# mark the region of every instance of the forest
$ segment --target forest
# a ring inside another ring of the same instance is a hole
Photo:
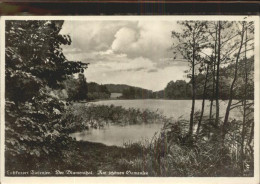
[[[83,74],[79,74],[77,78],[72,76],[62,82],[63,90],[57,90],[53,92],[61,99],[72,101],[94,101],[100,99],[109,99],[112,93],[121,93],[122,95],[116,99],[171,99],[175,100],[188,99],[192,99],[192,80],[188,81],[182,80],[170,81],[164,89],[159,91],[154,91],[138,87],[120,84],[100,84],[93,82],[88,82],[86,78]],[[235,64],[231,64],[226,67],[220,68],[220,79],[219,84],[221,87],[219,90],[219,98],[222,100],[227,100],[229,96],[229,84],[232,76],[229,75],[230,72],[235,69]],[[198,99],[203,99],[203,97],[208,100],[212,98],[213,95],[212,90],[207,90],[213,87],[212,81],[207,81],[206,90],[204,95],[204,82],[205,84],[206,73],[200,70],[200,72],[194,76],[197,83],[196,89],[197,91],[195,98]],[[250,87],[252,88],[248,88],[247,100],[254,100],[254,88]],[[247,61],[250,70],[253,70],[254,64],[254,59],[252,55]],[[242,94],[235,90],[233,99],[239,99],[243,98]],[[207,77],[212,77],[214,72],[208,71]],[[238,65],[243,68],[243,60],[239,60]],[[238,80],[242,81],[242,76],[238,76]]]
[[[154,92],[131,87],[122,91],[124,98],[150,98],[191,99],[191,105],[190,114],[185,114],[190,120],[167,118],[154,112],[111,106],[102,106],[94,105],[86,106],[75,103],[78,101],[110,98],[110,92],[108,87],[93,82],[89,84],[83,73],[88,71],[88,64],[80,61],[68,61],[64,55],[61,45],[70,45],[72,41],[69,35],[60,35],[64,21],[7,20],[5,31],[5,170],[31,170],[42,171],[47,168],[53,172],[58,169],[68,169],[79,171],[86,169],[92,169],[96,171],[103,168],[125,171],[130,169],[149,172],[149,176],[238,176],[242,177],[253,176],[254,171],[254,57],[251,53],[254,49],[254,22],[245,21],[178,21],[182,29],[180,32],[172,31],[172,48],[173,58],[184,58],[189,65],[189,69],[185,73],[189,82],[180,80],[170,81],[163,91]],[[106,123],[111,122],[119,124],[126,123],[133,124],[154,122],[155,121],[165,123],[159,135],[148,143],[135,143],[129,144],[124,147],[108,146],[96,143],[77,141],[71,137],[70,133],[91,127],[99,127]],[[234,109],[239,109],[242,116],[241,120],[230,118],[230,112]],[[220,102],[224,98],[227,102],[224,118],[220,116]],[[201,111],[195,111],[195,103],[201,103]],[[205,100],[210,100],[210,107],[205,107]],[[209,115],[204,115],[205,108],[209,108]]]
[[[163,90],[153,92],[153,91],[145,89],[134,87],[129,87],[123,90],[121,99],[141,99],[145,98],[154,99],[192,99],[192,79],[188,83],[184,80],[178,80],[174,81],[170,81],[167,85]],[[205,87],[205,93],[204,91],[204,87],[206,76],[207,75],[207,79],[213,77],[213,71],[208,71],[207,74],[201,70],[198,74],[195,75],[195,79],[197,84],[196,89],[197,92],[195,98],[198,99],[211,99],[214,95],[212,90],[213,86],[212,80],[205,83],[207,83]],[[227,100],[229,97],[229,84],[232,79],[232,75],[230,75],[235,68],[235,64],[231,64],[226,67],[220,68],[220,74],[219,84],[221,87],[219,90],[219,99],[223,100]],[[249,100],[254,100],[254,89],[252,85],[253,80],[250,87],[249,85],[247,91],[248,94],[246,98]],[[251,57],[247,59],[247,64],[249,68],[252,72],[254,68],[254,59],[252,55]],[[239,99],[243,98],[243,94],[238,91],[234,91],[233,98],[235,99]],[[245,61],[239,59],[238,64],[241,69]],[[240,75],[238,75],[238,81],[242,81],[243,77]],[[241,89],[242,83],[239,84]]]

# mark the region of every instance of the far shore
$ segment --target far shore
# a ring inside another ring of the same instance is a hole
[[[115,98],[110,98],[108,99],[98,99],[87,101],[78,101],[75,103],[86,103],[93,102],[106,101],[119,100],[117,101],[124,100],[132,100],[130,101],[135,100],[165,100],[169,101],[170,99],[170,101],[177,100],[193,100],[191,99],[173,99],[157,98],[150,98],[140,99],[142,98],[138,99],[131,99]],[[228,100],[226,99],[219,99],[222,101]],[[205,99],[205,100],[209,100],[209,101],[212,99]],[[204,99],[195,99],[198,100],[202,100]],[[249,101],[254,99],[248,99]],[[235,100],[240,100],[238,99],[232,99]]]

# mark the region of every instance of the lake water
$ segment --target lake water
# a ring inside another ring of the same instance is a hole
[[[125,108],[131,108],[148,109],[152,111],[157,111],[162,112],[165,116],[170,117],[177,118],[181,116],[183,116],[183,118],[189,118],[189,116],[191,109],[191,100],[163,100],[146,99],[142,100],[110,100],[94,102],[93,103],[98,105],[110,105],[112,104],[116,106],[121,106]],[[227,102],[227,101],[220,101],[220,116],[224,117],[226,108]],[[231,113],[230,118],[241,116],[241,113],[237,110],[239,109],[234,109]],[[204,113],[209,115],[209,110],[210,101],[206,100],[205,103]],[[195,111],[201,110],[201,106],[202,100],[196,100],[195,107]]]
[[[104,143],[102,144],[110,145],[123,146],[124,144],[125,143],[143,141],[150,140],[155,134],[157,132],[161,130],[162,124],[138,124],[134,125],[121,126],[113,125],[108,125],[103,128],[97,129],[92,128],[92,129],[81,132],[75,133],[72,135],[78,140],[82,140],[86,141]]]
[[[86,131],[75,133],[72,136],[78,140],[82,140],[86,141],[104,143],[102,144],[110,145],[123,146],[124,143],[131,142],[136,142],[151,139],[155,134],[155,133],[160,131],[162,124],[143,124],[139,125],[129,125],[125,126],[113,125],[108,125],[103,128],[99,129],[91,129]],[[110,105],[121,106],[125,108],[131,108],[148,109],[152,111],[158,111],[162,113],[168,117],[172,117],[176,119],[181,116],[184,118],[189,119],[190,112],[191,108],[191,100],[159,100],[148,99],[144,100],[107,100],[105,101],[91,102],[98,105]],[[220,103],[220,115],[222,118],[225,114],[225,109],[228,102],[222,101]],[[229,118],[237,118],[241,117],[241,112],[237,109],[232,110]],[[196,100],[195,111],[200,110],[202,100]],[[206,100],[205,107],[205,115],[209,114],[209,108],[210,102]]]

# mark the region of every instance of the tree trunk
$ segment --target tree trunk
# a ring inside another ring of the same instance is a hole
[[[221,44],[220,40],[221,41],[220,35],[221,37],[221,23],[222,22],[218,21],[218,29],[217,27],[218,33],[218,53],[217,68],[216,84],[216,93],[215,97],[216,101],[216,115],[215,124],[218,125],[219,121],[219,76],[220,60]]]
[[[194,117],[195,101],[196,92],[195,81],[195,57],[194,59],[195,55],[195,44],[193,40],[193,49],[192,64],[192,106],[190,116],[190,120],[189,135],[190,137],[193,133],[193,131]]]
[[[226,131],[226,127],[228,122],[230,111],[231,106],[233,98],[233,91],[235,83],[236,83],[237,77],[238,63],[240,55],[241,49],[243,44],[244,36],[244,23],[243,23],[241,35],[241,41],[238,53],[237,54],[235,66],[235,71],[234,78],[231,85],[229,93],[229,99],[228,104],[226,110],[223,126],[222,135],[223,144],[224,143],[224,139],[227,132]]]
[[[247,146],[250,147],[254,136],[254,122],[253,120],[251,127],[250,135],[248,141]]]
[[[204,112],[205,101],[207,89],[208,74],[209,68],[209,64],[207,64],[206,74],[204,83],[203,92],[203,98],[201,112],[198,124],[197,130],[196,132],[198,136],[199,132],[203,116]]]
[[[244,166],[243,162],[244,158],[244,149],[245,133],[246,120],[247,98],[247,89],[248,79],[247,62],[246,49],[247,51],[247,27],[245,30],[245,58],[244,65],[245,75],[244,92],[243,109],[243,118],[242,125],[241,142],[241,156],[241,160],[240,165],[242,174],[244,171]]]
[[[215,96],[215,72],[216,68],[217,52],[217,30],[216,28],[215,37],[215,42],[214,51],[215,49],[214,53],[215,51],[214,56],[215,54],[213,62],[212,81],[212,93],[210,107],[210,113],[209,115],[210,121],[213,119],[212,114],[213,103]]]

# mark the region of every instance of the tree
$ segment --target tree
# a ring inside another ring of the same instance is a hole
[[[86,100],[87,98],[88,88],[85,76],[83,75],[85,74],[79,74],[78,79],[78,84],[79,82],[78,87],[78,95],[77,100]]]
[[[215,93],[216,81],[215,83],[216,77],[216,72],[217,54],[217,43],[218,37],[217,24],[216,22],[212,22],[212,26],[213,28],[209,30],[209,34],[211,37],[213,43],[210,48],[213,50],[214,57],[213,61],[210,66],[211,76],[212,82],[211,84],[212,88],[210,100],[210,111],[209,116],[211,123],[213,119],[212,111],[213,113],[213,104],[215,97]]]
[[[88,87],[87,84],[86,79],[84,75],[84,74],[79,73],[78,78],[73,77],[75,76],[70,76],[68,79],[63,82],[64,88],[65,88],[68,95],[67,94],[67,99],[68,101],[72,101],[87,100]]]
[[[135,88],[133,87],[129,87],[128,89],[124,89],[122,93],[122,97],[128,99],[135,99],[135,93],[136,95]]]
[[[68,61],[63,54],[61,44],[70,44],[71,40],[69,36],[59,34],[64,21],[35,21],[37,20],[21,21],[12,20],[6,22],[6,27],[5,31],[6,37],[5,65],[6,69],[5,76],[6,74],[6,106],[5,111],[6,137],[5,141],[6,145],[6,163],[16,161],[16,167],[21,161],[20,167],[24,170],[38,167],[37,163],[34,159],[47,159],[49,155],[61,155],[59,159],[62,160],[61,149],[65,149],[68,145],[69,137],[64,131],[66,125],[61,120],[61,114],[65,111],[64,106],[64,102],[57,98],[53,97],[50,93],[53,89],[58,89],[62,87],[61,83],[69,76],[75,73],[83,72],[87,68],[87,64],[79,62]],[[10,167],[7,163],[5,167]]]
[[[205,34],[205,30],[207,27],[207,22],[205,21],[180,21],[182,22],[178,22],[182,27],[183,28],[181,33],[180,33],[173,31],[172,33],[172,37],[176,39],[177,39],[178,43],[174,46],[174,50],[175,58],[179,55],[180,55],[186,60],[189,62],[191,71],[191,75],[190,75],[192,83],[192,105],[191,109],[190,118],[189,135],[192,135],[193,131],[194,119],[195,101],[196,95],[196,77],[195,79],[196,71],[196,66],[198,63],[199,56],[199,52],[207,45],[207,40]]]
[[[228,121],[230,111],[233,98],[234,91],[234,87],[237,80],[238,68],[238,63],[240,56],[241,50],[243,45],[245,32],[245,22],[242,22],[242,27],[238,34],[240,35],[239,47],[237,53],[235,55],[235,66],[234,77],[230,87],[229,97],[228,104],[226,110],[225,116],[223,124],[222,138],[224,139],[226,134],[226,128]]]
[[[198,123],[197,130],[197,132],[196,130],[197,134],[199,133],[202,120],[204,113],[205,101],[207,94],[207,86],[208,80],[209,70],[210,64],[212,61],[212,56],[210,59],[211,61],[204,61],[206,65],[206,68],[203,69],[207,71],[206,72],[203,86],[203,97],[202,102],[201,111]]]
[[[89,100],[102,99],[106,99],[110,98],[111,93],[109,91],[105,85],[100,85],[94,82],[91,82],[87,84],[88,88],[88,95],[87,95]]]
[[[253,104],[249,102],[248,101],[250,94],[254,93],[251,87],[249,87],[253,85],[253,81],[254,77],[252,76],[253,66],[254,62],[250,61],[253,59],[248,59],[247,56],[247,52],[250,50],[254,49],[254,45],[247,43],[251,40],[253,40],[254,35],[253,37],[254,32],[252,28],[250,27],[253,25],[250,21],[249,23],[245,23],[245,39],[243,52],[242,50],[241,53],[244,53],[244,59],[240,62],[238,67],[239,67],[241,71],[237,73],[243,80],[242,84],[243,83],[242,87],[238,90],[242,92],[241,93],[243,113],[242,127],[241,134],[241,146],[240,155],[241,159],[240,164],[241,172],[244,173],[245,147],[249,147],[250,149],[250,143],[246,145],[246,142],[250,142],[250,137],[246,136],[247,134],[251,135],[250,130],[250,126],[254,127],[254,122],[252,114],[253,110],[252,106]],[[245,140],[248,139],[248,141]],[[252,132],[252,128],[251,129]]]
[[[219,83],[220,75],[219,75],[221,60],[220,62],[221,58],[221,54],[220,56],[221,50],[221,34],[222,26],[221,21],[218,21],[218,24],[216,28],[218,42],[217,40],[217,55],[216,66],[217,64],[216,71],[216,91],[215,95],[216,105],[216,113],[215,124],[218,125],[219,119]]]
[[[218,126],[220,121],[219,116],[220,110],[219,103],[219,99],[222,98],[223,100],[223,94],[221,94],[221,90],[224,88],[219,86],[223,85],[221,83],[221,70],[222,70],[221,66],[223,65],[227,65],[230,61],[230,53],[231,55],[235,48],[236,50],[237,45],[233,44],[232,45],[234,38],[238,35],[235,33],[234,22],[228,21],[219,21],[217,22],[212,22],[210,27],[208,31],[211,38],[210,42],[212,42],[211,47],[212,51],[213,49],[214,57],[212,71],[212,92],[211,96],[210,113],[210,118],[212,121],[212,114],[213,102],[215,99],[216,103],[216,104],[215,126]]]
[[[69,77],[63,82],[63,85],[66,91],[67,95],[67,96],[66,100],[69,101],[75,101],[77,100],[78,92],[78,79],[76,79],[73,75]]]
[[[254,119],[252,114],[254,102],[247,102],[253,92],[254,85],[253,78],[253,57],[249,60],[247,57],[247,52],[254,49],[254,43],[250,42],[254,40],[253,32],[253,23],[251,22],[241,21],[243,22],[237,22],[235,27],[237,32],[234,37],[238,37],[235,39],[233,39],[234,48],[233,53],[234,53],[230,60],[233,61],[227,68],[230,72],[230,76],[232,79],[229,89],[229,95],[228,102],[225,113],[225,116],[222,128],[222,147],[225,143],[225,138],[228,133],[230,125],[229,118],[230,113],[232,109],[242,107],[241,111],[242,113],[242,124],[239,125],[239,132],[241,132],[241,135],[239,135],[240,153],[239,163],[242,174],[244,171],[244,164],[246,161],[245,150],[252,153],[246,156],[251,155],[251,160],[253,160],[253,148],[251,147],[251,143],[253,136]],[[233,98],[238,98],[240,101],[233,103]],[[248,29],[250,35],[248,37]],[[250,164],[253,167],[252,161]],[[243,54],[244,52],[244,57],[242,60]],[[248,45],[250,46],[248,49]]]
[[[254,131],[254,57],[248,58],[248,51],[254,50],[254,27],[253,22],[241,21],[221,21],[208,23],[202,31],[207,40],[202,36],[201,40],[194,42],[194,30],[197,24],[193,25],[184,22],[181,23],[184,27],[181,33],[173,33],[174,37],[178,39],[177,46],[174,47],[176,56],[180,55],[190,63],[190,68],[188,76],[191,80],[193,95],[196,94],[196,99],[202,98],[201,111],[197,119],[197,113],[194,114],[193,108],[195,103],[194,96],[192,96],[192,105],[189,131],[188,136],[193,133],[192,114],[196,117],[194,121],[198,121],[196,141],[195,139],[188,139],[184,136],[185,146],[190,142],[192,146],[207,143],[212,146],[212,150],[218,150],[219,156],[221,161],[216,161],[221,169],[228,164],[232,165],[232,169],[237,172],[242,176],[246,173],[253,173],[254,163],[254,146],[253,148]],[[205,99],[210,97],[210,112],[209,119],[202,120],[204,112]],[[220,117],[221,109],[219,103],[220,99],[227,101],[227,105],[225,109],[225,115],[223,121]],[[230,112],[234,109],[241,113],[242,119],[235,117],[230,120]],[[176,84],[172,82],[167,85],[167,88],[172,89],[176,88]],[[214,120],[213,109],[214,99],[216,102],[216,115]],[[174,90],[169,90],[167,93],[173,96],[178,95]],[[249,166],[245,170],[245,163]],[[194,85],[198,89],[194,91]],[[199,45],[197,50],[194,46]]]
[[[189,84],[185,82],[187,81],[182,80],[179,80],[175,81],[171,81],[169,82],[164,90],[165,94],[166,94],[166,98],[173,99],[185,99],[190,98],[189,89],[190,91]]]

